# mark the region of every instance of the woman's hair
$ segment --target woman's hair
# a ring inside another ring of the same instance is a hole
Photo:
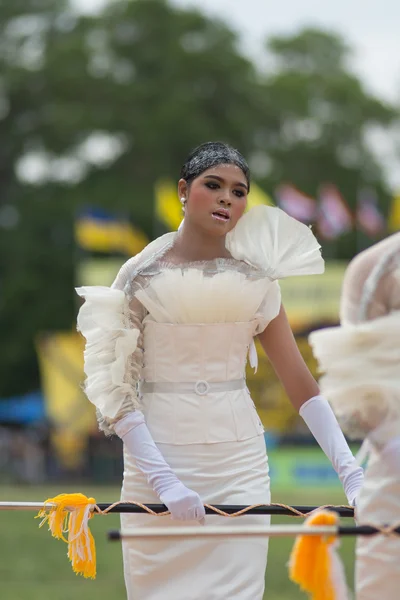
[[[233,164],[239,167],[245,176],[249,191],[250,187],[250,171],[247,162],[238,150],[223,142],[207,142],[198,146],[191,152],[181,170],[180,177],[185,180],[188,184],[209,168],[222,164]]]

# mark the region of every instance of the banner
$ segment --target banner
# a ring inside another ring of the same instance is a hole
[[[249,366],[246,371],[247,383],[261,420],[266,430],[276,436],[289,435],[310,437],[309,431],[290,402],[288,397],[260,343],[257,340],[256,345],[259,361],[257,373]],[[307,335],[300,335],[295,338],[304,359],[313,376],[317,379],[317,364],[307,340]]]
[[[393,233],[400,231],[400,193],[393,198],[392,203],[389,214],[389,221],[388,223],[390,232]]]
[[[332,490],[343,490],[340,481],[330,461],[319,447],[316,442],[311,446],[304,447],[300,446],[282,447],[270,449],[267,439],[267,446],[271,480],[274,490],[277,487],[289,490],[294,490],[300,487],[315,487]],[[354,446],[353,453],[356,454],[359,448],[359,444]],[[343,502],[346,503],[345,497],[343,492]]]
[[[279,282],[282,292],[282,298],[292,329],[297,331],[321,324],[338,323],[339,319],[339,313],[341,289],[345,271],[348,263],[344,261],[330,261],[326,263],[325,274],[287,278]]]
[[[331,184],[325,184],[321,187],[320,196],[318,223],[318,229],[321,236],[327,240],[334,240],[353,229],[353,216],[346,202],[335,185]]]
[[[81,386],[84,380],[83,361],[84,338],[76,332],[66,332],[64,333],[53,333],[40,336],[37,342],[37,350],[41,375],[42,388],[45,399],[45,408],[47,417],[51,425],[51,442],[57,458],[62,466],[67,469],[77,469],[85,463],[85,453],[88,436],[97,431],[97,426],[94,406],[89,401],[84,394]]]
[[[133,256],[140,252],[148,243],[148,239],[143,232],[142,232],[126,219],[121,218],[100,208],[90,208],[78,215],[75,222],[75,237],[77,245],[82,249],[89,252],[108,253],[119,253],[129,256]]]
[[[271,206],[276,206],[270,196],[263,191],[256,183],[252,182],[251,184],[250,191],[247,198],[247,211],[256,206],[264,205]]]
[[[279,185],[275,193],[279,207],[292,217],[306,224],[310,224],[315,220],[317,213],[317,201],[296,188],[295,186],[289,183]]]
[[[182,206],[179,200],[178,195],[177,186],[172,181],[166,180],[158,181],[155,187],[155,210],[157,219],[170,231],[176,231],[178,228],[183,218]]]
[[[386,227],[385,219],[378,206],[378,199],[374,190],[366,188],[360,191],[358,195],[356,216],[357,228],[362,231],[368,236],[372,238],[375,238],[384,234]]]
[[[76,286],[94,286],[98,285],[105,286],[111,286],[120,268],[125,261],[125,258],[117,258],[90,257],[86,258],[82,258],[76,266],[75,271],[75,282]]]

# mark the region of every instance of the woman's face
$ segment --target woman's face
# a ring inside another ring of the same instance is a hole
[[[236,224],[245,211],[247,200],[248,186],[246,178],[243,172],[238,166],[231,164],[222,164],[208,169],[192,181],[189,188],[185,180],[181,179],[178,186],[180,198],[185,198],[185,221],[186,221],[216,235],[226,235]]]

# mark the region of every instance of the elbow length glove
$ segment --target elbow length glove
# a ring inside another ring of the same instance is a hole
[[[337,420],[327,400],[321,396],[315,396],[302,405],[299,412],[319,445],[331,462],[333,467],[338,475],[349,503],[350,505],[354,506],[359,492],[363,483],[364,476],[363,469],[357,465],[356,460],[351,451],[348,445]]]
[[[185,521],[190,520],[196,520],[203,522],[205,511],[202,501],[197,493],[183,485],[167,463],[153,440],[145,422],[144,416],[141,411],[137,410],[126,415],[114,425],[114,430],[123,441],[127,449],[135,460],[137,466],[147,479],[149,484],[160,499],[162,503],[166,505],[171,514],[172,519]]]

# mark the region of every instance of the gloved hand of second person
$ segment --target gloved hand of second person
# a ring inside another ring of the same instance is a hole
[[[177,483],[160,495],[160,499],[167,507],[171,514],[171,519],[184,521],[193,520],[204,522],[205,510],[199,495],[194,491],[188,488],[179,481]]]

